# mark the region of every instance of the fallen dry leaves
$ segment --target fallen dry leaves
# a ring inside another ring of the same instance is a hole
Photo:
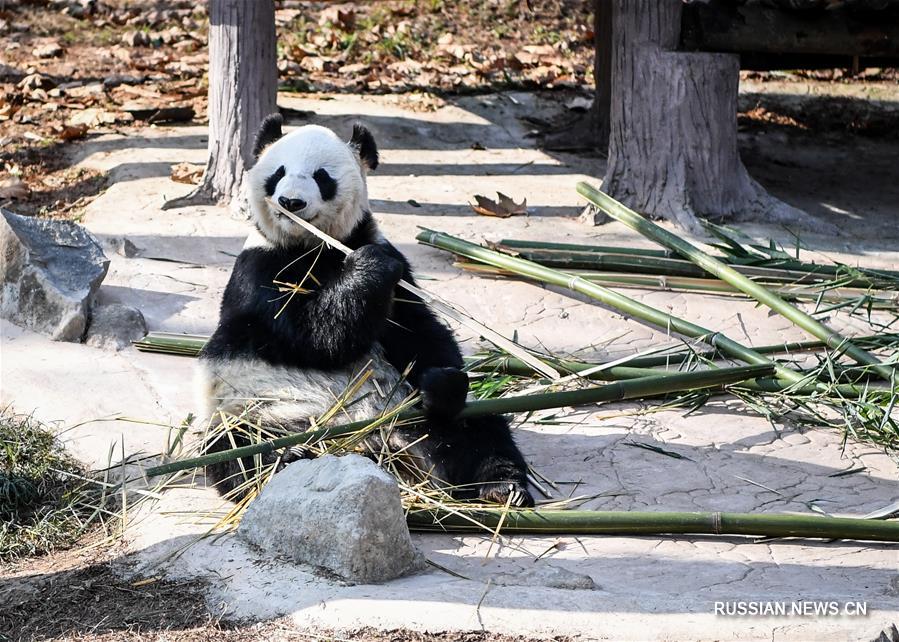
[[[523,199],[521,203],[516,203],[509,197],[497,191],[497,202],[481,195],[474,195],[477,204],[470,204],[470,207],[477,213],[482,215],[502,218],[506,218],[517,215],[527,215],[527,200]]]
[[[199,184],[206,168],[200,164],[196,164],[185,162],[176,164],[172,167],[170,176],[173,181],[186,184],[195,185]]]

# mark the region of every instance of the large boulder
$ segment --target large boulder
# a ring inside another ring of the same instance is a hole
[[[50,220],[21,216],[4,209],[0,210],[0,317],[63,341],[81,341],[88,325],[90,307],[109,266],[109,261],[96,240],[84,228],[70,221]]]
[[[386,581],[420,569],[424,558],[413,545],[407,528],[396,481],[372,461],[359,455],[327,456],[294,462],[273,477],[256,499],[251,503],[241,521],[237,534],[269,554],[284,556],[298,562],[324,568],[353,583],[376,583]]]

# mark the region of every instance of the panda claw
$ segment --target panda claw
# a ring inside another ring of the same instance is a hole
[[[518,508],[525,508],[534,506],[534,501],[529,491],[524,487],[518,483],[514,482],[510,483],[502,483],[486,484],[482,486],[479,495],[482,500],[498,504],[506,505],[507,501],[510,506]]]

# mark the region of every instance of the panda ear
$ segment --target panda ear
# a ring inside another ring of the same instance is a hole
[[[375,170],[379,164],[378,151],[374,138],[370,131],[364,126],[358,123],[354,125],[352,137],[349,144],[354,147],[357,151],[363,164],[370,170]]]
[[[254,157],[258,159],[264,148],[282,137],[282,127],[283,121],[282,117],[278,112],[265,118],[262,123],[256,135],[254,143],[253,152]]]

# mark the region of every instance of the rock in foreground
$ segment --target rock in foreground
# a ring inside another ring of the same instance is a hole
[[[81,341],[87,327],[90,305],[107,271],[109,262],[98,243],[84,228],[70,221],[60,221],[21,216],[7,210],[0,211],[0,317],[63,341]]]
[[[424,560],[411,541],[400,499],[399,489],[394,479],[370,460],[359,455],[334,456],[328,455],[316,459],[296,461],[277,474],[250,505],[242,519],[238,532],[241,537],[273,555],[282,555],[298,562],[325,568],[353,583],[378,583],[398,577],[421,568]]]

